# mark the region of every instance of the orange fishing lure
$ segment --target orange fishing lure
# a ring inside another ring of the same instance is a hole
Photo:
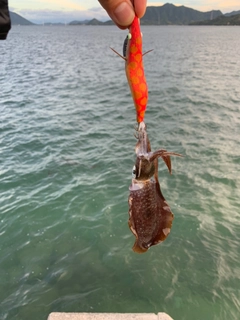
[[[127,78],[133,99],[136,111],[136,117],[138,123],[142,122],[144,119],[146,109],[148,100],[148,89],[146,80],[144,72],[143,62],[142,45],[142,35],[140,29],[140,23],[139,19],[136,15],[129,29],[129,33],[124,43],[123,52],[123,56],[111,48],[111,49],[126,61],[125,65],[125,69]]]

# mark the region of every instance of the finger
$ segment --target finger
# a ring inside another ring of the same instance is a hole
[[[121,1],[123,0],[99,0],[99,1],[103,7],[108,13],[111,18],[120,28],[124,29],[128,27],[132,22],[134,18],[135,14],[133,6],[131,1],[129,0]]]
[[[144,15],[146,10],[147,0],[134,0],[133,3],[136,14],[139,18],[142,18]]]

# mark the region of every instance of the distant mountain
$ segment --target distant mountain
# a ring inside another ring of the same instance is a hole
[[[34,25],[33,23],[19,15],[15,13],[10,11],[11,24],[14,25]]]
[[[87,20],[81,21],[76,20],[72,21],[68,24],[71,25],[85,25],[91,20]]]
[[[102,22],[96,19],[91,19],[93,20],[77,21],[73,21],[68,24],[71,25],[112,25],[115,24],[111,21],[113,20],[109,20],[105,22]]]
[[[96,19],[94,19],[90,20],[87,24],[88,25],[103,25],[103,22],[100,21]]]
[[[236,14],[238,15],[232,15],[228,16],[224,15],[217,17],[216,19],[210,20],[201,21],[192,23],[191,25],[240,25],[240,14]]]
[[[240,14],[240,9],[239,11],[235,11],[228,13],[225,14],[225,16],[230,16]]]
[[[107,20],[109,21],[105,21],[104,24],[105,25],[115,25],[113,21],[111,20]]]
[[[152,25],[187,25],[192,22],[213,19],[223,14],[220,10],[214,10],[207,12],[203,12],[199,11],[183,6],[176,6],[172,4],[167,3],[162,6],[154,7],[156,6],[151,6],[147,7],[145,14],[141,20],[141,24]]]
[[[81,21],[75,20],[69,23],[69,25],[101,25],[104,23],[96,19],[91,19],[93,20],[87,20]]]
[[[65,24],[60,22],[54,23],[48,22],[44,22],[44,26],[64,26]]]

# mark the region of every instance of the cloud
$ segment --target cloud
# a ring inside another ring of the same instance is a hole
[[[86,6],[83,6],[73,1],[65,0],[41,0],[41,2],[46,3],[46,4],[48,8],[49,4],[50,2],[51,6],[53,5],[57,5],[58,9],[60,7],[67,8],[67,10],[86,10]]]
[[[82,0],[83,4],[78,3],[79,1],[73,0],[40,0],[36,1],[24,0],[18,1],[20,0],[12,0],[12,2],[10,1],[12,5],[17,7],[19,10],[24,8],[26,9],[39,10],[51,9],[50,10],[78,10],[87,10],[87,7]]]
[[[17,8],[9,6],[9,10],[12,12],[16,12],[17,10]]]
[[[148,6],[161,6],[165,3],[161,2],[150,2],[152,1],[149,2],[148,0],[147,5]]]
[[[90,11],[96,12],[105,11],[102,7],[92,7],[94,8],[89,8],[89,12]]]
[[[105,10],[101,8],[91,8],[93,9],[85,10],[67,10],[69,11],[61,10],[50,10],[46,9],[40,10],[19,10],[17,13],[21,15],[23,17],[34,23],[39,24],[48,23],[46,22],[57,23],[59,22],[64,23],[68,23],[74,20],[84,21],[85,20],[90,20],[94,18],[95,18],[101,21],[105,21],[110,19],[107,14]]]
[[[223,0],[216,1],[218,0],[214,1],[209,1],[211,2],[206,1],[202,3],[202,7],[209,11],[213,9],[217,10],[221,10],[224,13],[230,12],[236,10],[236,11],[240,10],[240,4],[239,0],[227,0],[229,1]]]

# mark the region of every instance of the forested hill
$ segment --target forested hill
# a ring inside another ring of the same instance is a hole
[[[14,25],[33,25],[33,23],[19,15],[15,13],[10,11],[11,24]]]
[[[148,6],[144,16],[141,20],[141,24],[158,25],[172,25],[170,24],[179,25],[187,25],[193,22],[205,20],[211,20],[223,14],[220,10],[214,10],[207,12],[203,12],[199,11],[183,6],[177,6],[168,3],[158,7],[152,6]]]
[[[216,18],[212,20],[201,21],[192,23],[191,25],[238,25],[239,27],[240,23],[240,14],[236,14],[236,15],[227,16],[223,15]]]

